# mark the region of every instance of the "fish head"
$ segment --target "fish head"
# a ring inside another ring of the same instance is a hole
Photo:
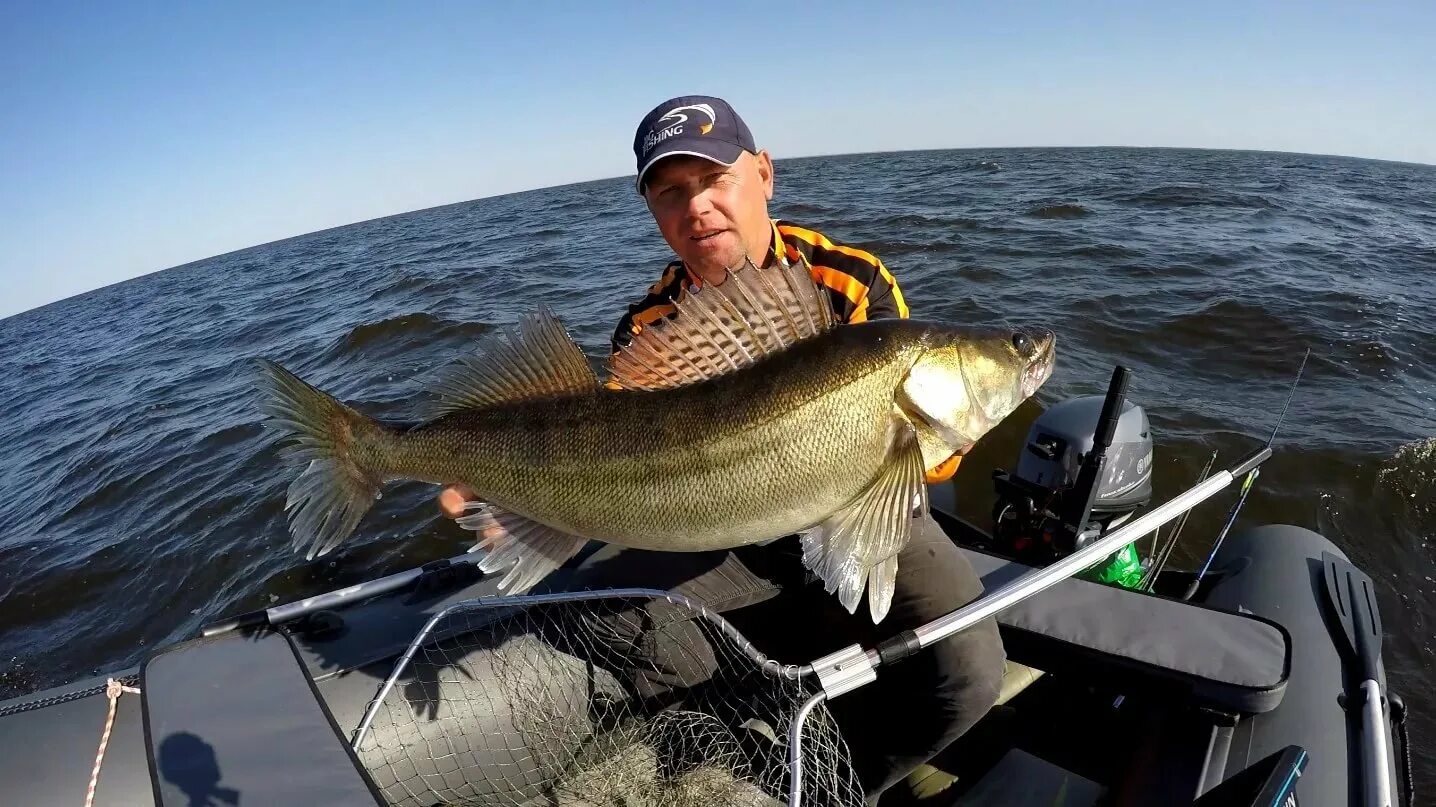
[[[899,387],[897,405],[916,428],[924,445],[924,459],[933,464],[970,447],[1032,395],[1052,374],[1055,356],[1055,334],[1045,328],[965,328],[933,324],[925,328],[916,357]]]

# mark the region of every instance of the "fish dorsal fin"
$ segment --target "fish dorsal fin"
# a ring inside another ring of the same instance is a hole
[[[695,383],[748,366],[762,358],[829,330],[837,324],[835,312],[803,263],[774,261],[768,268],[759,268],[749,261],[742,268],[728,272],[721,284],[706,283],[674,303],[678,317],[659,319],[632,337],[631,342],[608,359],[613,383],[629,390],[655,390]]]
[[[465,356],[440,372],[440,378],[429,388],[442,398],[425,411],[430,418],[466,409],[487,406],[502,402],[584,392],[598,388],[599,381],[582,350],[568,335],[560,322],[545,305],[504,332],[488,337],[474,355]]]

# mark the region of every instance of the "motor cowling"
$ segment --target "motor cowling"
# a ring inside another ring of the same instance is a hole
[[[1063,401],[1046,411],[1033,423],[1017,465],[1016,476],[1047,489],[1067,488],[1075,483],[1082,462],[1093,447],[1093,436],[1103,403],[1103,396],[1084,396]],[[1094,514],[1117,514],[1131,512],[1148,503],[1152,494],[1152,472],[1153,446],[1148,419],[1142,407],[1127,401],[1119,418],[1098,484],[1093,510]]]
[[[1083,462],[1093,450],[1094,438],[1105,400],[1104,395],[1074,397],[1052,406],[1031,425],[1014,472],[999,471],[994,475],[997,492],[993,533],[998,549],[1031,563],[1050,562],[1085,546],[1150,502],[1152,494],[1153,444],[1149,422],[1143,407],[1124,400],[1085,521],[1082,525],[1063,525],[1061,514],[1068,512],[1069,497],[1085,497],[1086,492],[1075,489]]]

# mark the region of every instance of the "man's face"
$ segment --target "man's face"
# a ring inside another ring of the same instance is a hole
[[[699,157],[680,155],[666,158],[655,165],[647,176],[645,198],[663,236],[679,258],[708,281],[717,282],[726,268],[735,268],[742,263],[746,251],[756,264],[761,264],[771,243],[772,234],[767,205],[773,190],[773,167],[767,151],[756,154],[744,152],[734,165],[727,167]]]

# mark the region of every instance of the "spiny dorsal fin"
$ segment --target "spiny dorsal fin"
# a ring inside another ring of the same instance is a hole
[[[501,402],[588,391],[597,387],[599,382],[581,349],[568,335],[559,321],[545,305],[522,319],[518,324],[485,340],[476,354],[464,357],[443,371],[431,389],[444,399],[427,408],[426,415],[436,417],[465,409],[486,406]]]
[[[836,327],[836,314],[802,262],[775,262],[765,269],[748,262],[744,267],[728,273],[721,285],[706,284],[674,303],[679,315],[673,319],[660,319],[636,334],[629,344],[608,359],[613,382],[624,389],[655,390],[694,383],[745,367],[764,357]]]

